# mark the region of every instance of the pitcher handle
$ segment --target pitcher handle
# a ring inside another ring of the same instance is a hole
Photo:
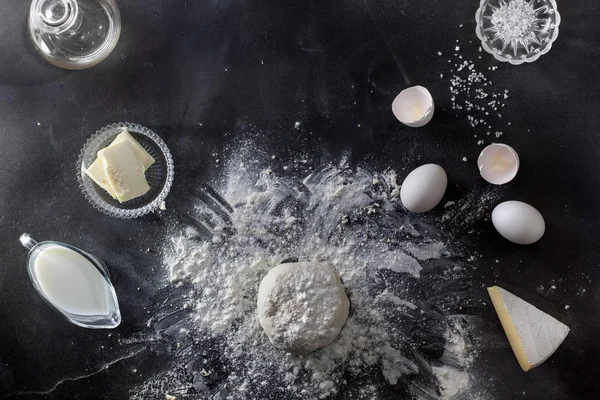
[[[24,233],[20,236],[19,240],[22,245],[29,250],[30,250],[38,244],[38,242],[32,238],[29,234],[25,233]]]

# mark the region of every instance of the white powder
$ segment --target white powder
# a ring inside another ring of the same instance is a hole
[[[222,192],[235,209],[231,227],[217,224],[214,230],[220,240],[201,241],[193,229],[175,234],[165,260],[173,285],[182,287],[183,295],[159,306],[164,309],[179,303],[179,311],[164,311],[166,318],[156,317],[149,321],[159,337],[172,336],[176,343],[174,366],[131,393],[134,398],[148,398],[160,391],[175,394],[201,393],[214,399],[383,398],[390,385],[417,398],[445,398],[466,390],[474,378],[468,367],[476,349],[468,345],[466,322],[451,299],[460,297],[455,288],[468,286],[468,277],[459,259],[445,243],[446,233],[426,223],[417,215],[404,213],[393,193],[397,189],[396,176],[391,170],[377,175],[362,169],[352,170],[345,167],[329,167],[310,175],[302,182],[291,174],[279,177],[269,168],[269,173],[254,171],[246,167],[250,161],[232,160]],[[274,347],[261,329],[256,316],[257,293],[261,280],[271,268],[286,260],[327,262],[337,270],[350,300],[350,315],[339,336],[328,346],[303,356],[293,356]]]

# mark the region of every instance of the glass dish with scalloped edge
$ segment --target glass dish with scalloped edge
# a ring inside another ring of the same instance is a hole
[[[137,124],[125,122],[112,124],[99,130],[87,140],[79,156],[77,167],[77,175],[80,187],[87,200],[98,210],[112,217],[128,219],[143,216],[158,209],[169,193],[173,182],[174,174],[174,163],[170,152],[163,140],[155,133],[149,129]],[[123,203],[121,203],[93,181],[86,173],[87,168],[96,160],[98,151],[110,145],[117,135],[121,133],[125,128],[133,137],[154,159],[155,163],[148,168],[145,173],[150,189],[146,194]]]
[[[482,44],[483,49],[494,56],[497,60],[515,65],[534,62],[542,55],[547,53],[558,36],[561,19],[555,0],[481,0],[480,5],[476,13],[476,33]]]

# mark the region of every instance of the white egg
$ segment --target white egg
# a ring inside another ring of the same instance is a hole
[[[425,88],[421,86],[414,86],[404,90],[397,95],[392,104],[392,110],[396,118],[405,125],[412,127],[421,127],[425,125],[432,119],[434,112],[434,101],[429,91]]]
[[[544,235],[545,229],[545,222],[543,217],[538,210],[526,203],[518,201],[506,201],[496,206],[492,213],[492,221],[495,228],[503,237],[512,242],[523,245],[535,243]]]
[[[419,167],[412,171],[405,179],[401,186],[400,195],[401,201],[405,208],[412,212],[419,213],[425,212],[434,208],[442,199],[445,193],[447,186],[447,176],[443,168],[435,164],[427,164]]]
[[[518,155],[514,149],[507,145],[498,143],[494,143],[484,148],[477,161],[481,176],[487,181],[496,185],[501,185],[510,182],[516,175],[519,169],[520,163]]]

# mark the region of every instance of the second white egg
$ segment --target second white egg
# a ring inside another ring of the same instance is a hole
[[[529,204],[518,201],[506,201],[496,206],[492,213],[492,222],[497,231],[505,238],[511,242],[524,245],[531,244],[541,239],[545,232],[545,222],[540,212]]]
[[[435,164],[425,164],[415,169],[407,176],[402,184],[400,195],[401,201],[405,208],[412,212],[419,213],[425,212],[434,208],[442,199],[445,193],[447,186],[447,176],[443,168]]]

